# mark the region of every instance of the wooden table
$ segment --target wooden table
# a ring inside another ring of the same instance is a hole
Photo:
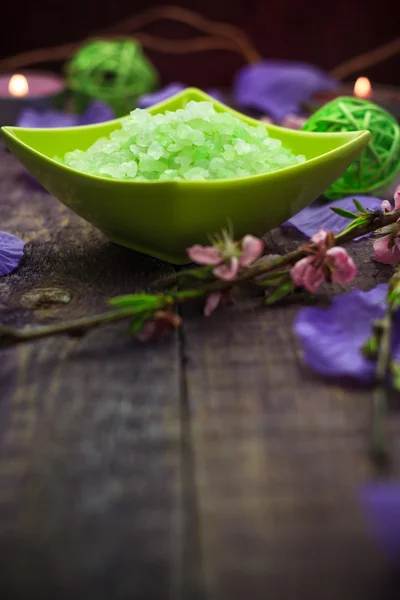
[[[1,442],[0,483],[0,598],[91,600],[160,599],[201,600],[344,600],[398,598],[398,589],[389,568],[369,538],[357,502],[357,487],[373,474],[366,454],[371,392],[341,388],[337,383],[326,383],[302,365],[292,325],[298,306],[261,309],[260,299],[250,295],[235,306],[204,320],[197,307],[185,310],[183,329],[163,342],[147,346],[128,338],[124,323],[98,330],[81,339],[59,337],[0,351],[1,394],[0,411]],[[10,153],[0,152],[0,228],[22,236],[28,243],[19,270],[0,280],[0,322],[15,325],[60,321],[102,310],[106,297],[146,288],[152,280],[172,272],[172,266],[116,246],[42,190],[29,184],[23,169]],[[378,269],[369,259],[369,240],[352,247],[360,269],[359,284],[366,289],[387,277],[387,268]],[[399,469],[398,416],[389,422],[395,474]],[[273,231],[269,243],[291,246],[296,242]]]

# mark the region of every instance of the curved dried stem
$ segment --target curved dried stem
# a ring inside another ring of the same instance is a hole
[[[49,48],[41,48],[20,53],[0,61],[0,72],[16,69],[46,62],[53,62],[66,59],[73,55],[83,43],[100,37],[116,39],[134,34],[135,38],[146,48],[159,52],[177,54],[197,52],[208,50],[226,50],[240,53],[249,62],[256,62],[261,60],[261,56],[254,47],[246,34],[238,27],[225,23],[213,22],[190,10],[175,6],[159,6],[141,12],[105,29],[86,39]],[[165,19],[177,21],[194,27],[208,35],[181,40],[172,40],[137,31],[141,27]]]
[[[337,79],[343,79],[355,73],[360,72],[400,53],[400,37],[399,37],[379,47],[367,52],[348,59],[331,70],[330,74]]]
[[[183,7],[170,5],[168,6],[157,6],[141,12],[136,15],[124,19],[104,31],[115,31],[116,33],[127,32],[131,33],[151,23],[162,20],[172,20],[186,24],[213,36],[229,40],[239,48],[241,52],[249,62],[258,62],[262,57],[254,47],[246,33],[240,28],[228,23],[212,21],[195,12]]]

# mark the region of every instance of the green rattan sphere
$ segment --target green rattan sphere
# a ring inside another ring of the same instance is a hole
[[[338,180],[325,192],[325,196],[331,199],[335,199],[352,194],[369,194],[391,183],[400,169],[400,128],[398,123],[389,113],[370,101],[351,97],[339,97],[325,105],[313,114],[302,128],[307,131],[322,132],[338,132],[360,130],[369,130],[372,136],[368,145],[359,156]]]
[[[87,43],[73,56],[66,66],[66,75],[69,88],[74,92],[76,101],[79,109],[83,109],[90,99],[99,99],[112,106],[117,116],[123,116],[135,108],[137,97],[150,92],[156,88],[158,77],[155,69],[149,60],[145,57],[139,44],[134,39],[113,39],[111,40],[95,40]]]

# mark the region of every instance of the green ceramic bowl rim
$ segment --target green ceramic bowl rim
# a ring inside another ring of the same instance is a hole
[[[18,139],[18,143],[27,148],[31,152],[62,169],[68,172],[82,176],[95,181],[118,183],[120,185],[132,186],[145,185],[171,186],[171,184],[180,185],[187,187],[193,185],[209,186],[214,184],[219,185],[230,183],[237,183],[245,181],[256,181],[286,173],[310,165],[322,160],[337,152],[337,148],[315,157],[307,160],[303,163],[282,168],[269,173],[263,173],[244,177],[208,180],[197,180],[145,181],[126,180],[104,177],[83,172],[63,164],[43,154],[28,144]],[[171,102],[192,93],[198,95],[204,101],[208,101],[228,112],[245,122],[256,125],[263,125],[269,130],[275,130],[288,129],[263,122],[243,114],[216,100],[201,90],[193,87],[187,88],[168,98],[145,109],[151,111],[167,105]],[[348,141],[341,145],[342,149],[351,144],[357,139],[370,135],[369,130],[362,130],[350,132],[325,133],[311,132],[290,129],[291,134],[301,137],[315,138],[328,136],[332,138],[341,136],[345,133],[357,134]],[[98,128],[107,124],[120,123],[130,115],[126,115],[106,122],[63,128],[51,128],[52,133],[77,130],[85,130]],[[13,131],[26,128],[6,126],[1,128],[9,135],[16,138]],[[42,128],[28,128],[33,132],[41,132],[49,130]]]

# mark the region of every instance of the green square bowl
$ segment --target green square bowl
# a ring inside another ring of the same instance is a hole
[[[314,200],[338,178],[368,143],[371,135],[366,131],[323,134],[291,130],[265,124],[271,136],[278,139],[295,154],[305,154],[307,162],[271,173],[229,180],[201,181],[142,182],[131,180],[117,180],[85,174],[58,163],[51,157],[77,149],[85,150],[99,138],[107,136],[121,125],[124,118],[89,126],[53,129],[33,129],[3,126],[2,132],[9,148],[37,180],[55,197],[79,215],[98,228],[113,242],[176,264],[184,264],[189,261],[184,249],[196,243],[207,243],[209,235],[220,231],[231,222],[237,239],[247,233],[260,235],[283,222]],[[148,109],[152,114],[181,108],[190,100],[213,102],[216,110],[230,112],[247,123],[257,125],[261,123],[238,113],[195,88],[188,89]]]

